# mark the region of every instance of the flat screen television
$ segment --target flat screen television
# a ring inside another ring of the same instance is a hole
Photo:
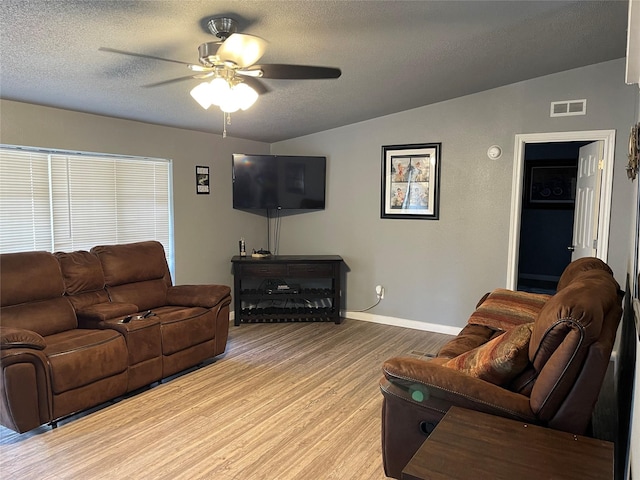
[[[292,156],[270,155],[233,154],[233,165],[232,169],[233,183],[233,209],[295,209],[312,210],[325,209],[326,157],[316,156]]]

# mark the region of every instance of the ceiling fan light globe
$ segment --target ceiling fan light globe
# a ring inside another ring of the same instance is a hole
[[[222,43],[217,52],[218,56],[224,62],[231,61],[239,67],[244,68],[252,65],[260,59],[264,53],[266,48],[266,43],[263,39],[251,35],[234,33]]]
[[[242,55],[242,59],[245,66],[249,66],[252,65],[260,59],[264,54],[265,50],[265,46],[263,43],[259,43],[250,43],[246,44],[245,48]]]
[[[229,97],[231,93],[231,89],[227,81],[223,78],[218,77],[212,80],[209,84],[209,94],[211,103],[215,105],[219,106]]]
[[[240,108],[238,104],[234,102],[232,98],[228,98],[222,103],[219,106],[222,111],[226,113],[233,113],[239,110]]]
[[[242,110],[246,110],[250,108],[256,101],[258,97],[258,93],[252,88],[248,85],[244,83],[239,83],[232,88],[232,93],[236,103]]]
[[[207,82],[203,82],[193,88],[190,92],[191,96],[203,107],[201,108],[208,109],[211,105],[210,84]]]

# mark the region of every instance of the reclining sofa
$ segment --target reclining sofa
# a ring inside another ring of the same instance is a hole
[[[452,405],[577,434],[588,433],[591,417],[608,365],[622,311],[622,294],[610,268],[601,260],[594,258],[582,258],[571,263],[563,272],[554,296],[497,289],[483,297],[459,335],[442,347],[435,358],[395,357],[384,362],[380,386],[383,396],[382,423],[382,450],[386,476],[400,479],[402,470]]]
[[[195,285],[173,286],[162,243],[149,241],[137,243],[95,247],[88,251],[77,251],[69,253],[27,252],[0,254],[0,424],[21,434],[49,422],[55,427],[57,420],[116,398],[201,363],[225,352],[229,323],[230,287],[221,285]]]

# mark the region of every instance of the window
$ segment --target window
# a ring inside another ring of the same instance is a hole
[[[0,253],[38,250],[59,251],[89,250],[93,246],[149,240],[157,240],[163,244],[172,274],[174,261],[171,198],[171,160],[34,149],[1,145],[0,150]]]

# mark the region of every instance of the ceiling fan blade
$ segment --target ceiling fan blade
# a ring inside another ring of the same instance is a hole
[[[256,78],[250,77],[243,77],[242,79],[244,83],[251,87],[260,95],[264,94],[269,92],[270,90],[265,84]]]
[[[234,33],[227,38],[217,50],[217,55],[223,62],[228,61],[232,62],[240,68],[244,68],[252,65],[261,58],[265,51],[266,47],[266,41],[258,37],[251,35]]]
[[[174,63],[191,66],[192,64],[187,62],[159,57],[155,56],[126,51],[105,47],[99,47],[98,51],[103,51],[113,53],[120,54],[142,58],[157,60]]]
[[[336,68],[315,66],[281,64],[267,64],[263,65],[254,65],[247,71],[262,70],[262,78],[271,79],[332,79],[341,77],[341,70]]]
[[[203,76],[199,75],[192,75],[188,76],[180,77],[162,81],[149,84],[142,85],[143,88],[150,88],[167,85],[192,79],[202,78],[206,78],[207,75]]]

